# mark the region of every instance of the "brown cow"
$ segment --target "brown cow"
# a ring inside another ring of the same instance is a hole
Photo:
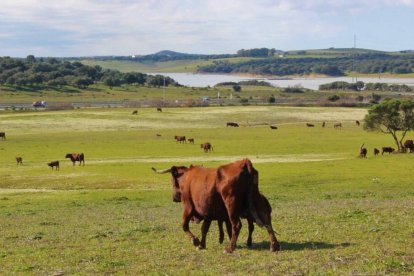
[[[360,148],[360,154],[359,154],[361,158],[366,158],[367,153],[367,149],[362,147],[365,145],[363,143]]]
[[[6,135],[5,132],[0,132],[0,137],[3,141],[4,140],[6,139]]]
[[[200,146],[204,151],[206,154],[209,150],[210,152],[213,151],[213,148],[211,144],[212,143],[207,142],[205,143],[200,145]]]
[[[192,144],[194,144],[194,138],[188,138],[188,142]]]
[[[187,141],[185,136],[176,136],[178,135],[174,136],[174,138],[176,141],[177,142],[184,143],[188,142]]]
[[[157,107],[157,112],[162,112],[162,108],[161,107]]]
[[[132,115],[137,115],[138,114],[138,110],[134,110],[132,113]]]
[[[58,169],[59,171],[59,161],[53,161],[49,163],[47,163],[48,166],[52,168],[52,171],[55,166],[57,171]]]
[[[17,165],[23,165],[23,158],[21,156],[17,156],[16,159]]]
[[[18,156],[20,157],[16,157],[17,166],[18,165],[22,165],[22,157]]]
[[[73,167],[74,166],[76,161],[79,161],[79,165],[81,165],[83,161],[83,166],[84,164],[84,154],[82,153],[67,153],[65,157],[66,158],[70,158],[73,163]]]
[[[383,156],[384,152],[386,152],[390,154],[394,152],[396,150],[394,148],[390,147],[382,147],[382,154]]]
[[[360,123],[357,119],[355,122],[357,126],[360,126]]]
[[[326,124],[325,121],[323,121],[322,126],[323,127],[325,127]]]
[[[314,127],[314,124],[306,123],[306,126],[309,127]]]
[[[240,217],[244,214],[253,219],[259,226],[263,226],[267,229],[270,240],[270,250],[275,251],[280,250],[280,246],[274,234],[266,204],[261,198],[258,188],[258,173],[254,168],[250,160],[244,159],[215,168],[206,168],[197,166],[188,168],[174,166],[169,169],[160,171],[151,168],[158,173],[171,173],[172,177],[173,191],[173,201],[183,203],[183,216],[182,225],[183,229],[194,245],[201,249],[205,248],[206,242],[206,236],[212,220],[230,221],[231,227],[231,239],[229,244],[226,248],[226,252],[230,253],[235,250],[237,239],[241,226]],[[204,220],[202,226],[202,237],[201,241],[192,234],[189,228],[189,222],[194,217]]]
[[[380,152],[381,151],[376,148],[374,148],[374,155],[378,155]]]
[[[277,129],[279,128],[276,126],[270,126],[270,129],[274,129],[272,130]]]
[[[413,140],[406,140],[404,143],[404,147],[405,149],[409,149],[411,154],[413,151],[414,153],[414,144]]]
[[[334,126],[335,129],[341,129],[342,127],[342,123],[335,123]]]
[[[229,126],[232,127],[239,127],[239,124],[234,122],[227,122],[226,126],[229,127]]]

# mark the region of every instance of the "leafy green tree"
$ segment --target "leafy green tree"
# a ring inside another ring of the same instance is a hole
[[[397,147],[400,152],[402,151],[402,142],[409,130],[414,130],[414,102],[409,100],[399,101],[401,100],[389,100],[372,106],[365,117],[364,122],[364,129],[368,131],[376,131],[391,135],[392,136]]]
[[[235,92],[239,92],[243,89],[242,88],[240,85],[236,84],[237,85],[233,85],[232,87]]]

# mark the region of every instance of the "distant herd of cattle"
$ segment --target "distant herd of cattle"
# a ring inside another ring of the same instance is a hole
[[[408,152],[413,153],[414,151],[414,141],[412,140],[406,140],[403,145],[402,148],[402,152],[404,153],[410,151]],[[375,156],[379,155],[380,151],[382,156],[385,152],[386,153],[390,154],[395,152],[395,149],[391,147],[382,147],[382,153],[379,149],[375,148],[374,148],[373,152]],[[368,150],[362,146],[364,146],[364,144],[360,147],[360,151],[359,156],[362,158],[366,158],[367,156]]]
[[[83,164],[84,166],[84,154],[82,153],[67,153],[64,158],[68,158],[72,161],[73,165],[74,166],[76,162],[79,162],[79,165]],[[47,165],[53,169],[51,170],[59,170],[60,168],[60,162],[57,160],[47,163]],[[20,156],[16,156],[18,157],[15,157],[17,165],[23,165],[23,158]]]

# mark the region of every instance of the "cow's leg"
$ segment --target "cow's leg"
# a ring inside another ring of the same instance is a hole
[[[219,243],[222,244],[224,240],[224,233],[223,226],[223,222],[222,220],[218,220],[219,237]]]
[[[202,230],[201,244],[197,247],[200,249],[205,249],[206,247],[206,237],[209,230],[209,228],[211,224],[211,220],[209,219],[204,219],[201,230]]]
[[[226,209],[227,207],[228,214],[232,229],[232,233],[230,242],[228,246],[226,247],[225,251],[228,253],[232,253],[235,249],[239,232],[241,228],[241,223],[239,215],[236,211],[235,200],[234,198],[228,198],[225,200]]]
[[[275,252],[280,250],[280,245],[277,240],[272,227],[271,223],[269,223],[269,224],[265,226],[267,230],[269,235],[270,245],[270,251]]]
[[[194,246],[199,246],[200,244],[200,242],[198,238],[193,235],[189,228],[189,223],[191,219],[192,215],[192,210],[188,209],[190,208],[185,208],[183,213],[182,222],[182,226],[183,230],[189,238],[191,242],[192,242]]]
[[[252,246],[252,234],[254,230],[254,224],[252,218],[249,218],[247,219],[248,223],[248,233],[247,246],[250,247]]]

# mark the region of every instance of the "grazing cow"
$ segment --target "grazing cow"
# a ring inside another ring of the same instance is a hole
[[[357,120],[355,121],[357,126],[360,126],[360,122]]]
[[[232,127],[239,127],[239,124],[237,123],[231,122],[227,122],[226,126],[229,127],[229,126]]]
[[[0,137],[3,141],[4,140],[6,139],[6,135],[5,132],[0,132]]]
[[[213,151],[213,148],[211,144],[212,143],[207,142],[205,143],[200,145],[200,146],[204,151],[206,154],[209,150],[210,152]]]
[[[178,135],[174,136],[174,138],[176,141],[177,142],[184,143],[188,142],[187,141],[185,136],[176,136]]]
[[[188,142],[192,144],[194,144],[194,138],[188,138]]]
[[[413,140],[406,140],[404,143],[404,148],[409,149],[411,154],[413,151],[414,153],[414,144]]]
[[[79,161],[79,165],[81,165],[83,161],[83,166],[84,164],[84,154],[82,153],[67,153],[65,157],[66,158],[70,158],[73,163],[73,167],[74,166],[76,161]]]
[[[323,121],[322,126],[323,127],[325,127],[326,124],[325,121]]]
[[[269,126],[271,127],[269,128],[274,130],[279,128],[276,126]]]
[[[17,166],[18,165],[22,165],[22,157],[16,157]]]
[[[159,134],[156,134],[157,137],[161,137],[163,135]]]
[[[342,123],[335,123],[334,126],[335,129],[341,129],[342,127]]]
[[[162,112],[162,108],[161,107],[157,107],[157,112]]]
[[[306,126],[309,127],[314,127],[314,124],[306,123]]]
[[[137,115],[138,113],[137,109],[136,111],[135,109],[132,113],[132,115]]]
[[[254,168],[250,160],[244,159],[215,168],[207,168],[196,166],[191,166],[190,168],[173,166],[169,169],[160,171],[152,168],[156,173],[171,173],[172,177],[173,191],[173,202],[182,202],[183,206],[182,226],[184,231],[195,246],[201,249],[205,248],[206,244],[206,236],[212,220],[229,221],[231,226],[231,239],[229,244],[226,248],[226,253],[234,252],[241,225],[240,217],[245,214],[248,217],[252,218],[255,223],[267,229],[270,240],[270,250],[275,251],[280,250],[280,246],[275,236],[271,223],[271,219],[266,204],[262,199],[258,187],[258,173]],[[193,217],[204,220],[202,226],[202,236],[201,241],[190,232],[189,223]]]
[[[365,145],[363,143],[360,148],[360,157],[362,158],[366,158],[367,153],[367,149],[362,147]]]
[[[374,148],[374,155],[378,155],[380,152],[381,151],[376,148]]]
[[[390,154],[394,152],[396,150],[394,148],[390,147],[382,147],[382,154],[383,156],[384,152],[388,152]]]
[[[49,163],[47,163],[48,166],[52,168],[52,171],[55,166],[57,171],[58,169],[59,171],[59,161],[53,161]]]

